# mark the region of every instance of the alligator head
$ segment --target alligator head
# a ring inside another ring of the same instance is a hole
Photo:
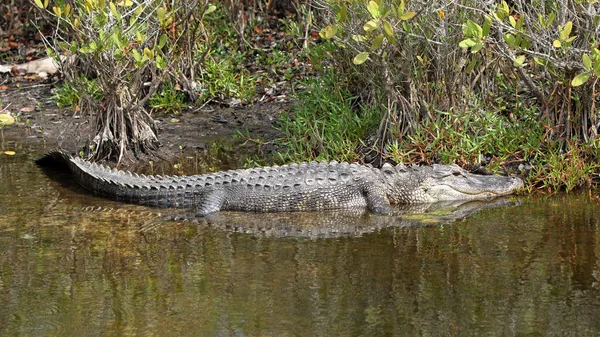
[[[523,182],[520,178],[494,175],[484,175],[472,174],[456,165],[437,165],[418,167],[419,166],[408,167],[401,165],[394,167],[385,164],[382,169],[388,188],[388,197],[392,203],[435,202],[451,200],[474,200],[489,199],[510,194],[523,187]]]

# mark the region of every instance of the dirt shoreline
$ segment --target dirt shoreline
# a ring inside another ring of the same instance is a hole
[[[198,151],[208,152],[213,144],[229,148],[232,156],[257,152],[258,156],[271,154],[276,150],[270,145],[259,147],[250,142],[243,146],[244,139],[238,135],[242,134],[254,139],[271,140],[279,134],[274,125],[281,113],[289,107],[290,103],[289,99],[281,99],[267,103],[233,108],[217,106],[191,107],[175,115],[153,114],[161,147],[154,158],[144,158],[135,162],[128,160],[122,164],[130,168],[138,166],[150,160],[172,162],[181,157],[183,153],[189,154]],[[71,152],[79,151],[86,143],[90,124],[87,117],[81,117],[71,109],[60,109],[50,100],[54,83],[49,80],[44,82],[36,81],[29,82],[7,77],[3,82],[8,88],[2,91],[0,106],[2,113],[9,113],[18,121],[14,124],[3,128],[5,141],[2,145],[2,151],[11,150],[10,141],[30,143],[37,143],[50,149],[61,148]]]

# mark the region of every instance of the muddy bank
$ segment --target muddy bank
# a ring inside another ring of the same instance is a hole
[[[271,156],[275,150],[269,143],[260,145],[252,139],[272,140],[279,134],[274,126],[280,114],[290,106],[290,99],[282,100],[234,108],[219,106],[190,107],[178,114],[153,114],[161,146],[155,157],[151,157],[135,162],[130,159],[121,163],[126,167],[134,167],[144,171],[149,161],[174,163],[210,155],[220,157],[213,160],[205,158],[208,166],[221,166],[227,168],[238,166],[252,156],[254,161]],[[91,136],[89,117],[70,109],[60,109],[51,100],[53,84],[51,80],[42,82],[38,80],[29,82],[17,81],[8,78],[3,81],[5,89],[0,92],[1,102],[0,108],[9,113],[18,121],[14,125],[3,127],[4,139],[2,150],[11,150],[11,142],[20,142],[37,143],[42,147],[50,149],[58,147],[74,152],[82,148]],[[179,172],[186,167],[178,167]]]

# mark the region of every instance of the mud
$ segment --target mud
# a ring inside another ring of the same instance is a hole
[[[270,156],[275,152],[275,148],[269,142],[279,135],[274,125],[281,113],[289,108],[290,101],[287,97],[264,104],[257,103],[250,106],[242,106],[233,108],[216,105],[199,107],[192,106],[177,114],[153,114],[161,146],[155,158],[144,158],[145,164],[150,160],[171,162],[183,158],[198,157],[198,152],[203,153],[227,152],[227,156],[238,157],[236,161],[243,161],[248,157],[260,158]],[[38,143],[43,147],[50,149],[58,147],[74,152],[82,148],[91,137],[89,117],[77,112],[73,108],[65,109],[58,108],[51,98],[55,84],[51,79],[41,83],[39,80],[25,81],[21,78],[17,81],[14,77],[6,77],[0,84],[6,87],[0,94],[0,113],[9,113],[17,120],[15,124],[3,127],[4,140],[1,145],[2,151],[11,150],[11,144],[18,142]],[[129,157],[129,162],[123,164],[129,167],[136,167],[141,163],[132,161]],[[222,166],[236,166],[236,163],[215,164]]]

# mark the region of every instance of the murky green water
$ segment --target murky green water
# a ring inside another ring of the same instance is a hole
[[[16,157],[0,156],[0,336],[111,336],[130,335],[153,336],[419,336],[592,336],[600,334],[600,209],[597,202],[580,197],[524,200],[520,206],[485,209],[458,222],[444,225],[394,227],[329,238],[285,237],[239,233],[191,222],[165,221],[139,206],[124,205],[90,196],[73,185],[67,187],[49,179],[34,165],[28,148],[19,148]],[[122,211],[90,210],[90,205]],[[368,217],[360,221],[378,221]],[[237,215],[238,224],[245,220]]]

